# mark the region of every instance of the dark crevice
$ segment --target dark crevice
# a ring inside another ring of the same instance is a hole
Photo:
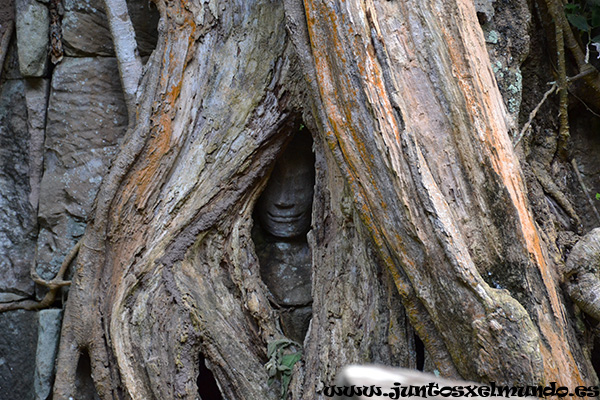
[[[212,372],[206,365],[206,361],[202,353],[199,357],[199,371],[197,381],[198,394],[202,400],[222,400],[223,398],[215,378]]]
[[[478,11],[476,14],[480,25],[484,25],[489,22],[487,15],[483,12]]]
[[[594,332],[594,336],[592,348],[590,356],[591,362],[594,369],[598,377],[600,377],[600,335],[598,335],[598,329],[599,325],[598,321],[590,317],[588,322],[593,326],[592,331]]]
[[[414,338],[415,340],[416,365],[418,371],[423,371],[424,369],[425,357],[425,348],[423,343],[421,339],[420,339],[416,334]]]
[[[92,376],[91,361],[88,353],[85,351],[80,355],[76,370],[75,389],[75,398],[78,400],[101,400],[96,390]]]

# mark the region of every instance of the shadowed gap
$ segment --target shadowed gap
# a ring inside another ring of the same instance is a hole
[[[422,371],[424,370],[425,356],[425,349],[424,345],[422,341],[418,336],[419,335],[414,335],[415,341],[416,362],[417,370]]]
[[[198,394],[202,400],[223,400],[223,398],[216,381],[212,372],[206,365],[204,356],[200,352],[199,361],[199,371],[197,380]]]
[[[600,376],[600,340],[597,336],[594,341],[593,349],[591,353],[591,361],[594,369],[597,375]]]
[[[87,351],[83,351],[80,355],[77,366],[75,384],[75,398],[83,400],[101,400],[95,388],[92,376],[91,363],[89,355]]]

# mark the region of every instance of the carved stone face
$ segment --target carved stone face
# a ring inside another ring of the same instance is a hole
[[[314,187],[314,157],[311,150],[309,134],[298,134],[287,147],[283,154],[278,159],[266,187],[257,204],[259,219],[264,230],[274,236],[282,238],[293,238],[305,234],[310,227],[312,202]]]

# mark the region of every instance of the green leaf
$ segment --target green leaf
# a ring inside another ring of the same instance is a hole
[[[600,193],[596,193],[595,197],[596,197],[597,200],[600,200]]]
[[[586,32],[591,28],[587,22],[587,18],[582,15],[578,14],[567,14],[567,18],[571,24],[580,30]]]
[[[567,4],[564,6],[566,14],[570,14],[579,13],[580,8],[579,5],[575,4]]]
[[[294,364],[300,360],[303,354],[300,351],[288,354],[283,354],[285,348],[293,347],[288,352],[292,350],[294,346],[301,349],[301,345],[287,338],[285,339],[280,339],[269,342],[267,347],[269,360],[265,365],[269,376],[268,381],[269,386],[275,379],[279,379],[281,386],[281,400],[286,400],[288,388],[290,382]]]
[[[275,340],[268,343],[268,350],[267,355],[270,359],[271,358],[275,352],[280,350],[288,346],[297,344],[295,342],[288,339],[277,339],[279,340]]]
[[[291,368],[289,366],[282,364],[281,364],[277,366],[278,371],[283,374],[291,373]]]
[[[580,30],[586,32],[591,28],[589,25],[585,16],[578,14],[569,14],[568,13],[567,18],[571,24]]]
[[[291,375],[287,375],[283,376],[281,384],[281,400],[285,400],[287,398],[287,394],[289,385],[291,379]]]
[[[302,353],[298,352],[290,354],[289,354],[282,356],[281,363],[283,365],[291,369],[295,363],[301,359],[302,355]]]
[[[277,345],[276,342],[269,342],[268,344],[268,348],[267,357],[272,358],[274,354],[277,349]]]

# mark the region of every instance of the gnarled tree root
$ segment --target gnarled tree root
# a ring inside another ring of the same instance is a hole
[[[45,287],[49,289],[43,299],[39,301],[29,299],[7,303],[0,303],[0,312],[16,310],[22,309],[27,310],[39,310],[48,307],[53,303],[60,288],[70,285],[72,281],[64,280],[63,278],[69,266],[73,261],[77,255],[81,246],[82,240],[80,240],[71,250],[62,262],[61,267],[55,277],[51,280],[46,280],[40,277],[36,270],[36,259],[32,262],[30,274],[35,283]]]
[[[573,248],[566,262],[565,281],[567,291],[572,300],[583,312],[597,320],[600,321],[600,275],[599,271],[600,263],[600,228],[596,228],[583,237]]]

